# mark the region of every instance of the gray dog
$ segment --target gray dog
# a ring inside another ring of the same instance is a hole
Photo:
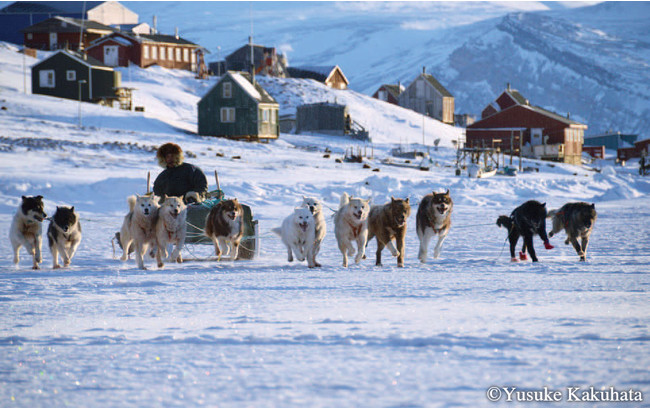
[[[549,211],[547,217],[553,219],[553,228],[549,235],[551,237],[564,229],[566,231],[567,237],[565,244],[571,242],[580,258],[580,261],[586,261],[586,255],[590,234],[592,233],[594,224],[597,218],[597,213],[595,209],[595,204],[591,204],[583,202],[567,203],[559,209]],[[578,243],[578,238],[581,238],[581,244]]]

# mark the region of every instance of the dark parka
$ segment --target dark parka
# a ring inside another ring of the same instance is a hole
[[[185,197],[185,194],[192,191],[196,192],[204,199],[208,190],[207,180],[205,174],[197,167],[188,163],[184,163],[184,156],[182,150],[178,145],[171,143],[167,143],[159,148],[157,155],[159,165],[165,168],[158,176],[154,182],[153,190],[155,195],[159,197],[163,195]],[[174,160],[173,166],[167,166],[165,156],[169,153],[173,154]]]

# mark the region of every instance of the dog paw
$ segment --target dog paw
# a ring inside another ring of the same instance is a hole
[[[59,269],[62,267],[58,264],[54,265],[53,264],[53,269]]]
[[[398,262],[397,267],[403,268],[404,267],[404,263],[399,263]]]
[[[515,262],[513,263],[519,262],[519,258],[518,260],[515,256],[514,258],[511,258],[511,262]]]
[[[316,262],[314,264],[315,267],[322,267],[322,265],[320,263]]]
[[[164,267],[164,263],[160,262],[157,264],[158,268],[162,268]]]
[[[39,270],[40,268],[38,264],[34,264],[32,268],[34,270]]]

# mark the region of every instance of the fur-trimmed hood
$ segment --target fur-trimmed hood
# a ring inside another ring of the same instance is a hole
[[[174,167],[180,166],[184,161],[184,155],[182,150],[180,146],[174,143],[166,143],[159,147],[156,154],[159,166],[163,168],[167,168],[166,155],[170,153],[174,156]]]

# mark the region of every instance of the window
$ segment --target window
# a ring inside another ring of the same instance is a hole
[[[268,123],[270,119],[269,116],[269,109],[262,109],[262,122],[264,123]]]
[[[166,60],[166,56],[165,49],[164,47],[159,47],[160,53],[160,60]]]
[[[175,57],[176,61],[181,61],[181,50],[180,48],[176,48],[175,51]]]
[[[27,38],[28,40],[32,40],[33,38],[33,33],[27,33]]]
[[[379,99],[383,101],[387,101],[387,92],[384,90],[380,90],[378,95]]]
[[[223,98],[231,98],[232,96],[232,83],[228,82],[225,82],[223,85]]]
[[[153,61],[158,59],[158,52],[157,54],[158,48],[154,46],[151,47],[151,53]]]
[[[49,88],[54,88],[55,86],[55,75],[54,70],[43,70],[39,72],[39,83],[40,87]]]
[[[185,62],[189,62],[189,50],[186,48],[184,48],[183,51],[183,61]]]
[[[224,123],[234,123],[235,121],[235,108],[231,107],[225,107],[221,108],[221,122]]]
[[[144,45],[143,48],[143,58],[148,59],[149,59],[149,47],[148,45]]]
[[[196,55],[193,51],[191,54],[191,63],[194,63],[192,64],[196,63]]]
[[[72,70],[67,70],[66,73],[66,79],[69,81],[75,81],[76,79],[76,71]]]
[[[275,110],[271,110],[271,124],[275,124],[276,122],[276,115],[277,111]]]

